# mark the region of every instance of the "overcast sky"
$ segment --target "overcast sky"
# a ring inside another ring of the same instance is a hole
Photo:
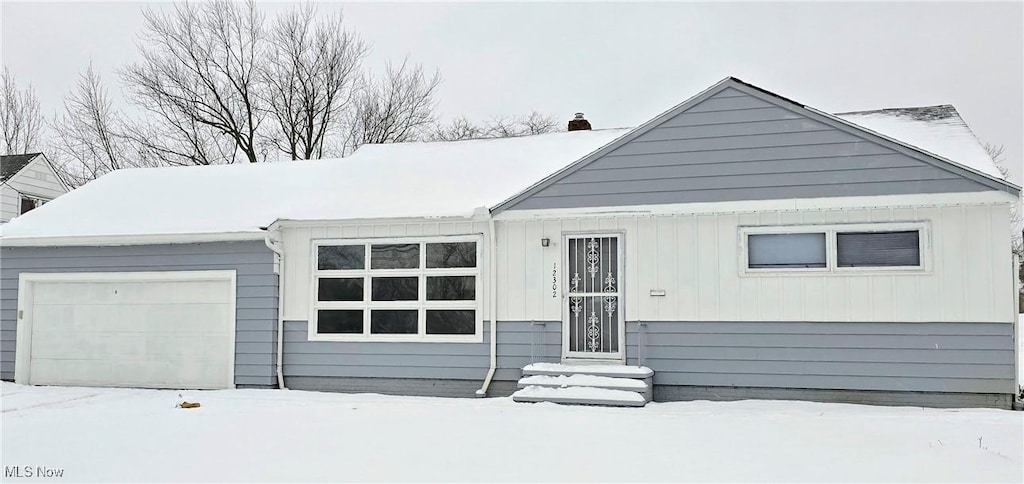
[[[826,112],[837,112],[888,107],[953,103],[981,140],[1005,146],[1014,180],[1021,183],[1024,142],[1024,11],[1020,1],[997,4],[968,3],[850,4],[825,3],[527,4],[499,3],[321,4],[323,13],[343,9],[348,27],[373,44],[370,66],[406,56],[442,73],[439,112],[444,118],[462,114],[472,119],[537,110],[567,121],[575,111],[583,111],[595,127],[634,127],[730,74]],[[142,3],[22,3],[2,1],[2,59],[22,84],[32,83],[48,116],[61,107],[62,98],[90,59],[106,79],[113,94],[118,95],[117,68],[135,59],[134,37],[142,24]],[[288,4],[265,4],[271,12]]]

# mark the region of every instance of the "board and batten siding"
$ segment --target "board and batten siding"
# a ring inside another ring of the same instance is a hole
[[[731,87],[712,95],[621,146],[584,165],[577,170],[503,209],[538,209],[702,202],[983,191],[991,189],[978,181],[885,146],[854,130],[836,128],[819,119],[810,119],[791,106],[762,93],[747,93]]]
[[[94,247],[0,247],[0,354],[0,379],[14,379],[19,275],[23,272],[111,272],[209,270],[236,270],[236,314],[235,385],[275,386],[275,335],[277,318],[278,278],[274,271],[273,253],[260,241],[161,245]]]
[[[498,262],[497,285],[497,320],[557,321],[562,319],[562,236],[567,233],[614,232],[623,233],[625,312],[626,321],[753,321],[1013,323],[1014,319],[1013,276],[1010,247],[1009,209],[1007,204],[933,206],[898,206],[863,208],[656,215],[637,214],[574,216],[497,221]],[[927,272],[881,272],[741,274],[740,226],[760,226],[924,221],[928,225],[924,257],[931,261]],[[650,296],[650,290],[664,290],[665,296]],[[541,247],[541,238],[550,238],[550,247]]]

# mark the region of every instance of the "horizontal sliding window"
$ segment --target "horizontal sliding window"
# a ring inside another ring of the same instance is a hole
[[[926,256],[924,252],[927,222],[879,222],[875,223],[768,227],[740,227],[740,233],[743,244],[744,265],[742,270],[748,273],[795,272],[849,272],[878,270],[921,271],[926,267]]]
[[[748,236],[748,267],[753,268],[825,268],[827,263],[826,254],[826,234],[822,233],[816,233],[752,234]]]
[[[314,251],[316,255],[314,309],[317,321],[310,325],[311,336],[348,340],[352,339],[379,340],[470,341],[467,337],[480,336],[480,303],[478,299],[480,278],[478,237],[428,237],[421,240],[413,239],[332,242],[314,241]]]
[[[920,266],[920,233],[917,229],[909,231],[875,232],[837,232],[837,267],[915,267]]]

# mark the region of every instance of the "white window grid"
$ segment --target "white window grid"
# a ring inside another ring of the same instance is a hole
[[[481,342],[483,324],[482,235],[466,236],[440,236],[364,239],[318,239],[312,241],[312,256],[311,307],[308,335],[309,341],[373,341],[384,342],[407,341],[438,342]],[[426,243],[474,242],[476,249],[476,266],[467,268],[426,268]],[[371,269],[371,249],[373,245],[388,245],[393,244],[419,244],[419,267],[415,269]],[[426,334],[426,310],[475,310],[475,329],[473,334]],[[426,281],[429,276],[475,276],[475,298],[471,300],[426,300]],[[418,300],[402,301],[371,301],[372,277],[418,277]],[[370,331],[371,312],[375,310],[417,310],[417,334],[375,334]],[[320,270],[318,262],[319,246],[364,245],[364,268],[356,270]],[[363,310],[363,333],[318,333],[318,310],[342,310],[346,309]],[[363,278],[363,301],[318,301],[320,278]]]
[[[738,232],[738,267],[741,276],[773,275],[820,275],[827,274],[846,275],[883,274],[925,274],[931,272],[931,254],[929,249],[931,245],[929,221],[912,221],[910,222],[884,222],[828,224],[775,225],[771,226],[740,226]],[[919,231],[919,266],[852,267],[838,267],[837,234],[841,232],[896,232],[914,230]],[[814,268],[787,267],[773,268],[750,268],[748,264],[748,236],[760,234],[797,234],[799,233],[824,233],[826,245],[826,266]]]

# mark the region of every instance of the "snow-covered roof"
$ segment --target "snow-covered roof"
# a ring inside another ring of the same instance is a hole
[[[835,116],[854,124],[987,175],[1000,179],[1005,179],[988,153],[952,105],[938,105],[925,107],[893,108],[843,113],[837,113]]]
[[[110,173],[3,226],[2,238],[71,237],[241,233],[255,233],[279,219],[296,220],[471,216],[477,208],[493,206],[626,133],[630,129],[602,129],[510,138],[441,142],[420,142],[363,146],[350,156],[342,159],[236,165],[127,169]]]
[[[216,166],[133,169],[113,172],[2,226],[0,235],[6,242],[13,239],[191,235],[256,234],[276,220],[324,220],[472,216],[480,208],[491,208],[507,200],[630,132],[624,128],[554,133],[526,137],[445,142],[420,142],[364,146],[346,159]],[[836,114],[837,118],[996,179],[1003,179],[991,158],[952,106],[945,105],[920,108],[898,108]]]

